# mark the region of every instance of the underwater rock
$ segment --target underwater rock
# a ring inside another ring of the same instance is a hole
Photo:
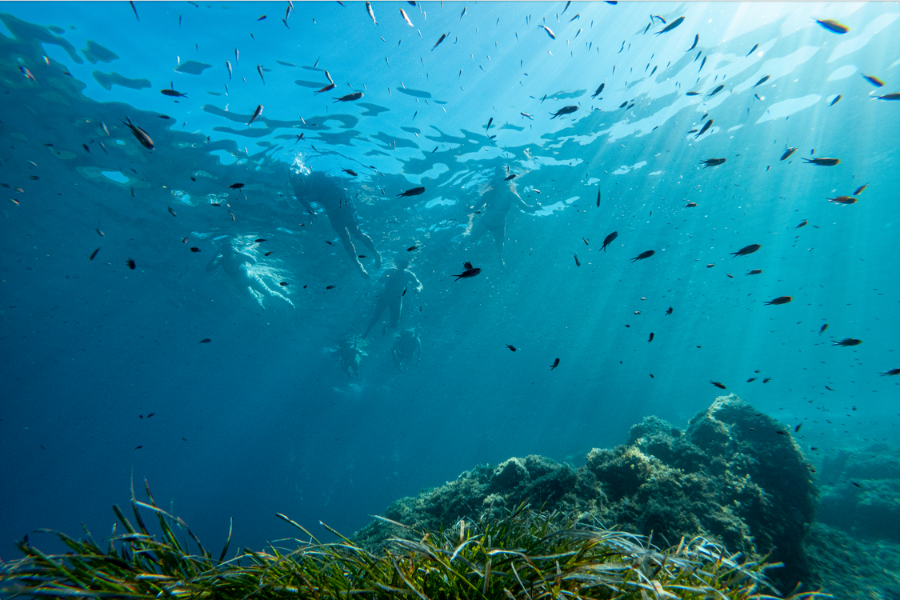
[[[900,452],[886,444],[875,444],[852,452],[836,451],[825,456],[819,472],[822,489],[818,518],[821,522],[840,529],[855,537],[900,543]]]
[[[529,502],[532,507],[594,517],[602,524],[653,537],[661,544],[676,545],[682,537],[706,536],[755,560],[766,555],[769,562],[783,562],[785,567],[767,572],[781,590],[790,591],[800,580],[809,585],[812,576],[802,541],[814,516],[817,496],[809,466],[787,429],[733,395],[718,398],[710,407],[693,418],[685,432],[653,416],[632,427],[628,444],[611,449],[593,449],[586,457],[586,464],[578,469],[543,457],[512,458],[495,467],[480,465],[444,485],[392,503],[383,516],[420,530],[433,530],[452,527],[461,519],[497,518]],[[355,540],[372,549],[380,548],[388,537],[404,535],[402,528],[377,520],[356,533]]]

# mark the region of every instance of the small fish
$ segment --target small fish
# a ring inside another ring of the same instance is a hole
[[[515,346],[508,344],[504,345],[511,350],[509,351],[516,352],[517,350],[517,348]]]
[[[556,358],[554,362],[551,366],[550,369],[553,370],[559,366],[560,360],[559,358]]]
[[[770,78],[770,77],[771,76],[767,75],[763,77],[752,87],[754,88],[762,84]]]
[[[900,93],[891,93],[884,95],[874,97],[880,100],[889,101],[895,101],[900,100]]]
[[[579,106],[571,105],[570,106],[566,106],[560,109],[555,113],[551,113],[551,120],[563,115],[570,114],[578,110]]]
[[[830,104],[830,106],[832,106],[838,102],[842,97],[843,96],[839,94],[834,98]]]
[[[90,153],[90,149],[87,144],[84,144],[83,142],[82,146],[85,150],[86,152]]]
[[[759,45],[758,43],[754,45],[745,57],[749,57],[758,47]]]
[[[856,189],[854,193],[853,192],[853,196],[857,196],[868,187],[869,184],[867,183]]]
[[[476,276],[481,272],[481,268],[474,268],[470,262],[465,262],[464,265],[465,269],[463,273],[458,275],[453,275],[458,278],[454,281],[457,281],[462,278],[470,278]]]
[[[278,284],[283,287],[290,285],[289,284],[289,283],[284,281],[282,281]]]
[[[699,69],[698,68],[698,73],[702,70],[708,57],[704,56]]]
[[[399,9],[402,16],[405,21],[410,27],[414,27],[414,26],[403,9]]]
[[[819,334],[820,335],[827,329],[829,325],[826,323],[827,324],[823,324],[820,329]]]
[[[727,389],[725,385],[719,382],[717,382],[710,380],[710,383],[720,389]]]
[[[714,89],[711,93],[707,95],[707,97],[711,97],[715,95],[721,91],[725,87],[724,84],[721,84],[715,88]]]
[[[447,34],[442,34],[434,46],[433,45],[432,51],[442,43],[446,38],[449,33]]]
[[[726,162],[727,158],[715,158],[713,159],[705,159],[700,162],[706,168],[713,166],[717,166],[722,164]]]
[[[131,7],[132,8],[137,20],[139,21],[139,17],[137,12],[136,7],[133,1],[134,0],[129,0],[129,3]]]
[[[884,82],[880,78],[873,76],[862,74],[862,76],[866,81],[875,86],[879,88],[884,86]]]
[[[324,92],[329,91],[335,88],[337,86],[336,85],[332,83],[325,86],[319,90],[314,93],[317,94]]]
[[[767,383],[773,379],[770,377],[766,378],[764,378],[763,381],[764,384]]]
[[[529,120],[533,120],[534,118],[533,116],[527,113],[523,112],[520,113],[520,114],[525,117],[531,119]]]
[[[263,14],[265,15],[260,16],[257,20],[258,22],[266,19],[267,17],[267,15]]]
[[[859,200],[854,197],[844,196],[840,196],[835,198],[828,198],[829,202],[844,204],[854,204]]]
[[[701,94],[699,92],[691,91],[686,93],[686,96],[697,96]]]
[[[547,33],[551,38],[555,40],[556,38],[555,34],[549,28],[544,25],[541,25],[541,26]]]
[[[693,43],[691,47],[687,50],[684,52],[689,52],[693,50],[697,45],[699,40],[699,34],[695,34],[694,42]]]
[[[834,20],[830,19],[818,20],[820,19],[815,19],[818,24],[824,28],[834,33],[839,34],[844,34],[848,32],[850,28]]]
[[[648,343],[650,343],[653,341],[654,337],[654,333],[652,331],[649,335]]]
[[[171,207],[167,207],[168,211],[173,217],[177,217],[177,214]]]
[[[673,312],[673,307],[669,307],[666,312],[665,315],[667,316],[672,314]]]
[[[693,202],[689,202],[683,207],[685,208],[689,208],[696,207],[697,205],[697,203]]]
[[[165,89],[161,90],[161,93],[168,96],[173,97],[182,97],[187,98],[187,95],[170,88],[171,89]]]
[[[575,262],[577,267],[580,267],[581,265],[581,264],[577,256],[577,254],[573,254]]]
[[[241,189],[246,185],[242,183],[235,183],[230,185],[229,184],[228,188],[233,189]]]
[[[862,343],[862,340],[851,338],[845,338],[844,340],[838,341],[834,341],[832,345],[839,346],[843,346],[845,347],[858,345]]]
[[[136,264],[134,260],[130,258],[126,261],[126,265],[130,268],[128,269],[135,270],[136,268]]]
[[[142,129],[132,124],[132,123],[127,116],[126,119],[123,123],[127,125],[137,140],[145,147],[151,150],[154,148],[154,143],[147,133]]]
[[[900,368],[895,368],[883,373],[878,374],[881,376],[893,376],[900,375]]]
[[[514,173],[509,175],[505,178],[504,177],[504,181],[509,181],[517,177],[517,174]]]
[[[94,250],[90,256],[89,260],[92,261],[94,260],[100,249],[101,248],[98,248]]]
[[[805,220],[803,221],[794,228],[797,229],[804,227],[808,224],[808,220]]]
[[[258,238],[253,241],[256,243],[262,243],[268,241],[264,238]]]
[[[685,18],[683,15],[671,23],[667,25],[664,29],[655,34],[658,35],[668,32],[674,29],[684,22]]]
[[[794,147],[788,147],[784,152],[779,160],[783,161],[790,157],[792,154],[796,152],[798,148]]]
[[[342,168],[342,171],[345,172],[354,177],[358,176],[358,174],[354,171],[350,169]]]
[[[356,92],[343,96],[339,98],[334,98],[335,103],[340,102],[345,102],[358,100],[365,95],[361,92]]]
[[[239,51],[236,47],[234,50],[234,52],[236,63],[234,64],[239,64]]]
[[[258,105],[253,114],[250,120],[247,125],[249,126],[251,124],[262,114],[263,110],[263,105]]]
[[[264,85],[265,85],[265,82],[262,69],[260,65],[258,63],[256,66],[258,73],[260,76]]]
[[[761,248],[761,244],[753,244],[745,247],[732,254],[735,257],[748,255],[757,252]]]
[[[328,285],[330,286],[326,286],[326,290],[334,289],[337,286],[333,285]]]
[[[107,135],[108,137],[112,137],[111,136],[107,127],[105,123],[101,122],[100,123],[101,127]]]
[[[416,246],[412,246],[408,248],[407,247],[407,252],[409,252],[417,250],[419,248]]]
[[[212,340],[209,338],[204,338],[204,339],[199,342],[199,343],[204,344],[210,343]]]
[[[460,15],[460,21],[466,13],[467,11],[467,7],[464,7]]]
[[[397,197],[406,197],[420,195],[425,191],[425,187],[417,187],[405,191],[397,195]]]
[[[601,83],[600,85],[592,96],[592,98],[596,98],[603,90],[605,86],[605,83]]]
[[[601,250],[606,251],[606,247],[613,241],[618,237],[618,233],[615,231],[610,234],[606,236],[602,245]]]
[[[765,305],[780,305],[789,303],[794,299],[790,296],[783,296],[774,299],[768,302],[765,302]]]
[[[656,251],[650,250],[643,252],[636,257],[632,258],[632,262],[635,262],[639,260],[643,260],[648,258],[654,255]]]
[[[582,239],[585,244],[585,245],[589,245],[589,241],[586,238],[582,238]]]
[[[712,125],[714,121],[713,119],[709,119],[704,125],[695,137],[695,139],[699,138],[702,134],[706,132]]]
[[[364,4],[366,5],[366,9],[370,17],[375,25],[377,26],[377,21],[374,14],[373,9],[370,3],[368,1]]]
[[[197,247],[192,247],[191,246],[190,251],[196,253],[200,253],[201,251],[202,250]]]
[[[756,380],[758,378],[754,377],[752,377],[747,380],[747,383],[750,383]]]
[[[599,207],[601,202],[601,198],[602,188],[601,190],[598,186],[598,191],[596,203],[596,206]]]

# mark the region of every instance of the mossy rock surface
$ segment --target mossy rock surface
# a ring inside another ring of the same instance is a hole
[[[736,396],[719,397],[710,407],[694,416],[685,432],[653,416],[632,427],[629,443],[612,449],[593,449],[586,455],[586,464],[577,469],[541,456],[514,457],[497,466],[483,465],[461,474],[456,480],[414,496],[395,501],[383,516],[420,530],[450,529],[461,520],[491,518],[528,501],[533,507],[594,516],[601,524],[648,536],[652,534],[661,545],[677,545],[681,537],[705,536],[723,543],[730,551],[785,564],[785,568],[769,572],[782,589],[789,590],[800,580],[808,584],[813,580],[803,544],[804,536],[815,515],[817,490],[812,480],[812,467],[803,457],[789,430]],[[371,549],[381,547],[387,538],[401,534],[400,528],[377,520],[356,533],[355,540]]]

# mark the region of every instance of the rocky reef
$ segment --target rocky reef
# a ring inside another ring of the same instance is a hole
[[[524,503],[545,510],[555,510],[595,519],[603,525],[649,536],[660,545],[677,545],[682,537],[704,536],[746,556],[784,563],[784,567],[767,572],[777,587],[788,592],[798,583],[814,584],[803,540],[815,514],[818,493],[812,479],[812,470],[788,430],[735,395],[719,397],[710,407],[694,416],[685,432],[653,416],[632,427],[628,443],[613,449],[594,449],[587,454],[585,465],[577,469],[540,456],[508,459],[498,466],[480,465],[442,486],[393,502],[383,516],[423,531],[453,527],[460,519],[473,520],[498,518]],[[356,533],[355,540],[366,548],[380,548],[390,536],[403,537],[403,530],[379,519]]]

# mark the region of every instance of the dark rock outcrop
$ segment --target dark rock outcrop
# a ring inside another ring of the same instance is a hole
[[[603,525],[652,536],[658,545],[676,545],[682,537],[703,536],[721,543],[732,552],[740,551],[753,558],[767,556],[768,562],[784,562],[784,568],[768,571],[777,586],[788,592],[800,581],[809,584],[812,577],[802,540],[815,514],[817,491],[812,481],[812,471],[791,436],[790,431],[733,395],[718,398],[710,407],[693,418],[685,432],[653,416],[632,427],[628,444],[611,449],[594,449],[586,456],[586,464],[579,469],[538,456],[509,459],[497,467],[479,466],[440,487],[392,503],[383,516],[424,531],[451,527],[461,519],[471,520],[501,515],[527,501],[534,507],[595,517]],[[399,528],[378,520],[358,532],[355,539],[371,548],[379,548],[388,537],[403,534]]]

